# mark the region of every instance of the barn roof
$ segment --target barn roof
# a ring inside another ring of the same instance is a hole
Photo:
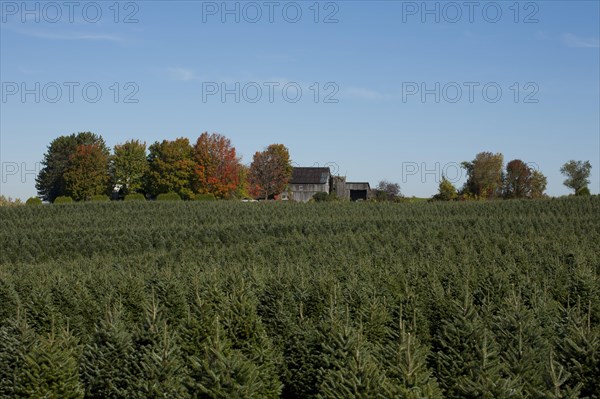
[[[294,167],[292,171],[292,177],[290,181],[291,184],[324,184],[328,183],[330,175],[330,169],[327,167]]]

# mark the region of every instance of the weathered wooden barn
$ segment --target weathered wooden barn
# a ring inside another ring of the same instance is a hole
[[[290,199],[299,202],[308,202],[316,194],[320,192],[330,193],[334,193],[340,198],[347,199],[353,201],[370,199],[370,186],[368,182],[346,182],[346,177],[332,175],[329,167],[295,167],[292,172],[292,176],[288,186],[287,195],[284,195],[283,199]]]
[[[329,168],[313,167],[294,167],[292,171],[292,176],[288,188],[290,199],[299,202],[307,202],[317,193],[321,192],[330,193],[331,177],[331,173]]]

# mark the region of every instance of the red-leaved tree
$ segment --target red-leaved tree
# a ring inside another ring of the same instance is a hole
[[[291,176],[292,168],[288,149],[283,144],[272,144],[267,147],[267,149],[261,152],[256,152],[249,170],[248,177],[249,188],[250,194],[257,198],[262,198],[267,199],[272,196],[282,193],[285,189]]]
[[[195,165],[194,172],[195,176],[194,183],[194,191],[201,194],[212,194],[216,197],[221,198],[228,198],[236,191],[240,183],[240,160],[236,155],[236,150],[231,144],[230,140],[224,136],[216,133],[210,135],[205,132],[198,139],[194,147],[194,157]]]

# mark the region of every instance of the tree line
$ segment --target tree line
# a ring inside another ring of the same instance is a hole
[[[137,195],[143,198],[154,198],[168,193],[186,200],[203,199],[229,199],[250,197],[264,199],[273,198],[285,191],[291,177],[292,167],[288,148],[282,144],[273,144],[255,153],[249,167],[243,164],[230,140],[223,135],[202,133],[193,144],[186,138],[158,141],[147,147],[145,142],[133,139],[114,146],[112,153],[101,136],[88,131],[56,138],[50,144],[42,162],[42,168],[36,180],[36,186],[39,198],[50,202],[66,200],[87,201],[99,196],[114,195],[121,199],[129,195]],[[462,162],[462,167],[467,171],[467,181],[458,191],[444,175],[432,200],[463,200],[507,198],[543,198],[548,179],[538,170],[519,159],[512,160],[504,167],[501,153],[481,152],[471,161]],[[590,162],[572,160],[562,166],[561,171],[567,178],[564,183],[578,195],[589,195]],[[393,201],[401,198],[400,187],[395,183],[381,181],[370,197],[377,201]]]
[[[291,175],[292,168],[288,149],[283,144],[271,144],[262,151],[256,152],[249,167],[243,165],[229,139],[222,135],[202,133],[193,145],[187,138],[158,141],[146,148],[146,143],[136,140],[130,140],[114,146],[112,153],[101,136],[89,131],[56,138],[50,144],[42,162],[42,168],[36,180],[37,196],[46,201],[53,202],[60,197],[70,197],[77,201],[91,200],[94,196],[111,194],[117,191],[119,199],[138,192],[152,198],[165,193],[175,193],[183,199],[191,200],[205,196],[223,199],[247,197],[268,198],[280,193],[284,190]]]
[[[438,192],[432,199],[437,200],[447,200],[496,199],[537,199],[545,197],[545,192],[547,184],[547,179],[542,172],[532,167],[521,159],[510,160],[503,168],[503,157],[502,153],[481,152],[471,161],[465,161],[460,165],[467,171],[467,180],[461,189],[457,190],[448,179],[443,176],[438,188]],[[574,191],[574,195],[591,195],[588,186],[590,182],[591,166],[589,161],[579,161],[571,160],[563,165],[559,171],[567,177],[563,184]]]

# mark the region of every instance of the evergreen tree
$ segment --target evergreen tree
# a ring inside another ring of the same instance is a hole
[[[264,393],[265,388],[260,375],[260,368],[242,354],[240,350],[233,349],[216,318],[214,325],[214,331],[203,344],[201,353],[191,356],[190,361],[191,373],[187,384],[188,390],[192,397],[197,398],[226,399],[259,398],[268,397]]]
[[[463,303],[454,302],[454,310],[449,319],[444,320],[435,341],[436,347],[436,370],[438,378],[447,398],[484,398],[495,399],[512,397],[515,392],[515,384],[505,377],[505,366],[500,359],[496,344],[493,336],[479,315],[468,294]]]
[[[571,374],[565,369],[565,367],[555,360],[554,353],[551,351],[549,355],[548,366],[547,371],[544,377],[546,383],[547,389],[544,395],[544,398],[553,399],[566,399],[579,398],[582,384],[578,383],[573,387],[568,386],[567,382]]]
[[[580,386],[580,396],[588,398],[600,398],[600,329],[596,326],[592,326],[590,314],[591,306],[590,302],[587,313],[582,313],[579,308],[564,310],[567,316],[559,334],[557,342],[557,359],[565,367],[569,374],[564,385],[573,388]]]
[[[129,393],[133,352],[132,338],[121,319],[118,307],[96,326],[91,342],[87,344],[83,352],[80,368],[81,380],[85,387],[87,398],[127,398]]]
[[[0,398],[9,398],[18,397],[19,391],[19,377],[25,367],[25,356],[29,351],[31,346],[35,341],[36,337],[23,318],[19,316],[17,318],[4,321],[0,327]]]
[[[220,310],[223,316],[220,321],[231,344],[233,349],[238,350],[258,367],[263,388],[262,396],[272,398],[280,397],[282,387],[279,373],[283,363],[272,342],[268,336],[257,311],[256,297],[243,277],[235,276],[231,282],[231,293],[227,297]]]
[[[78,367],[78,351],[77,342],[69,330],[61,330],[57,333],[53,330],[48,336],[40,337],[33,345],[25,357],[25,363],[21,371],[17,385],[15,389],[17,397],[57,399],[78,399],[84,397],[84,390],[79,380]]]
[[[151,302],[147,305],[145,322],[133,337],[134,351],[131,383],[128,396],[132,398],[180,398],[185,397],[185,389],[184,382],[186,378],[182,355],[177,336],[169,327],[163,318],[158,304],[153,293]]]
[[[386,367],[390,385],[390,390],[395,397],[400,397],[408,399],[439,399],[443,398],[441,390],[428,367],[427,361],[428,349],[421,344],[415,335],[415,325],[410,329],[406,326],[405,322],[401,317],[398,330],[391,330],[391,340],[384,348],[383,353],[383,357]]]
[[[493,329],[497,338],[500,356],[506,365],[507,376],[517,384],[517,392],[520,397],[542,397],[544,383],[543,379],[546,372],[546,360],[549,355],[550,347],[544,335],[543,329],[533,312],[524,305],[518,293],[512,292],[510,296],[506,298],[500,311],[494,318]]]
[[[291,325],[287,331],[287,339],[285,340],[284,357],[286,363],[284,381],[284,385],[282,397],[291,398],[305,399],[315,398],[318,393],[318,388],[320,379],[319,372],[321,365],[321,342],[315,328],[314,324],[306,320],[295,325]]]
[[[335,326],[324,346],[324,367],[322,371],[322,380],[320,384],[318,398],[385,398],[390,394],[385,374],[376,360],[372,355],[362,335],[350,327]]]
[[[334,299],[332,299],[329,306],[328,316],[324,317],[319,328],[322,344],[319,389],[318,398],[383,398],[390,395],[388,383],[382,366],[373,355],[373,350],[361,331],[349,326],[349,318],[348,309],[343,312],[344,322],[339,316]]]

